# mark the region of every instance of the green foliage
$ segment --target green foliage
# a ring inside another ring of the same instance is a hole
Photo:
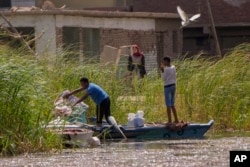
[[[178,62],[178,103],[177,103],[185,113],[185,119],[198,121],[196,120],[204,121],[213,118],[218,124],[222,124],[228,127],[239,129],[249,129],[250,109],[250,61],[250,44],[242,44],[237,47],[230,53],[229,53],[223,58],[217,61],[210,61],[206,59],[199,59],[186,60]]]
[[[0,117],[1,121],[0,128],[0,149],[3,154],[15,154],[21,152],[31,152],[37,150],[45,150],[50,147],[47,139],[51,136],[53,139],[53,135],[44,132],[46,131],[41,127],[42,123],[47,121],[50,116],[50,111],[52,106],[51,102],[51,98],[49,98],[49,92],[46,87],[47,81],[43,79],[44,77],[43,69],[37,64],[36,60],[30,57],[23,57],[17,56],[18,52],[13,52],[8,49],[8,55],[1,54],[0,73]]]
[[[4,154],[10,153],[15,154],[21,152],[46,151],[52,148],[61,148],[61,141],[55,136],[45,131],[41,125],[51,120],[51,112],[53,109],[53,103],[61,92],[67,89],[72,90],[80,86],[79,79],[84,76],[89,78],[90,81],[98,84],[106,90],[110,96],[112,114],[116,119],[118,123],[127,124],[127,114],[131,112],[135,113],[138,110],[144,110],[146,122],[166,122],[167,118],[163,90],[163,83],[157,71],[149,72],[144,79],[130,78],[124,76],[117,77],[114,71],[114,66],[110,65],[103,66],[96,62],[96,58],[79,61],[74,59],[70,60],[67,53],[60,53],[57,55],[44,55],[40,57],[35,57],[27,55],[23,52],[12,50],[5,46],[0,46],[0,118],[1,122],[0,127],[0,151]],[[250,96],[250,56],[249,52],[250,48],[250,44],[243,44],[236,48],[222,59],[215,60],[198,57],[182,60],[177,60],[172,63],[176,66],[178,79],[177,84],[176,106],[180,120],[199,122],[206,122],[210,119],[214,119],[217,125],[222,124],[235,129],[250,130]],[[95,116],[95,105],[89,98],[85,101],[90,107],[86,117]],[[84,94],[77,94],[78,97]]]

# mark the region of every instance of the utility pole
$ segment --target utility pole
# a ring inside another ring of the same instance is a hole
[[[216,30],[213,16],[210,3],[210,0],[206,0],[209,14],[209,16],[211,24],[212,31],[215,42],[216,47],[216,51],[218,55],[222,57],[221,49],[220,46]]]

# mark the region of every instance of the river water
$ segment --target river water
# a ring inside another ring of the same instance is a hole
[[[163,140],[142,142],[142,141],[137,142],[133,141],[123,142],[115,141],[102,143],[102,146],[94,148],[87,147],[83,148],[65,149],[59,153],[45,153],[25,154],[14,157],[2,158],[0,160],[0,166],[7,167],[15,167],[24,166],[28,167],[47,166],[60,167],[64,166],[71,167],[133,167],[141,166],[150,167],[159,167],[172,166],[181,167],[185,166],[192,167],[202,167],[204,166],[229,167],[229,154],[231,150],[245,150],[250,151],[250,137],[235,134],[225,137],[219,137],[213,134],[209,134],[203,139],[175,140]]]

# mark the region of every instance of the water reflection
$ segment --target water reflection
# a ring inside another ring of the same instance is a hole
[[[130,140],[125,142],[123,141],[103,141],[102,146],[96,148],[66,149],[61,153],[57,153],[44,154],[46,153],[27,154],[9,158],[2,158],[0,162],[0,166],[68,166],[91,167],[103,167],[122,166],[126,167],[141,166],[149,167],[180,166],[198,167],[203,166],[214,166],[223,167],[229,166],[229,150],[250,150],[250,137],[237,137],[208,138],[197,140],[194,139],[190,140],[169,140],[147,141],[140,141]]]
[[[168,142],[165,141],[167,140],[149,140],[145,141],[139,140],[126,140],[128,141],[118,142],[119,141],[115,142],[104,143],[107,145],[113,147],[120,148],[135,149],[133,150],[142,149],[184,149],[188,147],[190,148],[195,147],[197,147],[197,140],[185,140],[185,142],[182,141],[184,140],[168,140]]]

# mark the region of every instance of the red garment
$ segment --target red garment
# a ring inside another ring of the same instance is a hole
[[[137,46],[139,45],[133,45],[133,49],[136,49],[136,52],[132,54],[136,57],[138,57],[142,55],[142,54],[139,47]]]

